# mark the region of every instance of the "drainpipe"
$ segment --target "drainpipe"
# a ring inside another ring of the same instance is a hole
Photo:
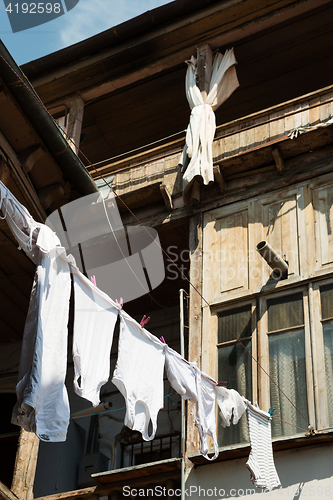
[[[48,113],[44,108],[40,99],[27,78],[12,58],[2,41],[0,39],[0,76],[38,134],[64,175],[69,181],[80,193],[83,196],[98,192],[98,190],[92,178],[81,161],[73,151],[66,140],[62,135],[59,128]]]

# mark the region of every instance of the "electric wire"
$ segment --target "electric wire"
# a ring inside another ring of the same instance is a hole
[[[154,242],[161,250],[170,261],[174,264],[176,268],[193,289],[200,297],[207,306],[212,310],[212,307],[202,294],[180,269],[175,262],[162,247],[150,234],[145,227],[128,206],[124,200],[119,196],[108,181],[103,176],[102,178],[104,182],[113,192],[118,200],[123,204],[126,209],[149,235]],[[42,107],[57,126],[63,132],[67,139],[69,141],[76,147],[78,152],[82,155],[91,167],[98,173],[97,169],[84,154],[79,147],[77,147],[71,137],[61,128],[42,102],[37,96],[29,87],[24,80],[26,77],[23,72],[21,78],[12,67],[0,53],[0,57],[23,84]],[[311,426],[309,421],[296,406],[274,380],[259,362],[234,333],[216,312],[217,319],[222,322],[238,342],[246,351],[258,366],[289,402],[307,423]]]

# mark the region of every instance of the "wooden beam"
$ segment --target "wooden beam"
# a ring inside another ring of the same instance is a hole
[[[27,173],[31,171],[35,165],[35,163],[45,155],[45,151],[43,147],[39,144],[36,145],[24,151],[19,154],[19,158],[21,162],[23,171]]]
[[[209,92],[209,88],[212,71],[212,50],[208,44],[203,44],[197,48],[197,85],[200,90],[205,103]]]
[[[200,295],[202,292],[202,265],[203,243],[203,234],[202,227],[203,216],[201,212],[190,219],[190,235],[189,239],[190,253],[190,264],[191,282],[193,286],[190,287],[190,303],[189,326],[189,334],[188,357],[192,362],[196,362],[199,368],[201,368],[202,323],[202,300]],[[192,454],[198,452],[199,446],[199,437],[197,429],[195,426],[196,410],[196,404],[188,402],[186,448],[186,454]]]
[[[224,193],[225,189],[225,180],[222,173],[219,165],[214,165],[213,169],[214,173],[214,177],[219,187],[220,192],[223,193]]]
[[[21,429],[15,463],[11,491],[21,500],[33,500],[33,491],[39,444],[39,439],[34,433],[25,431],[26,430]]]
[[[10,178],[10,170],[8,166],[6,160],[5,162],[4,158],[0,157],[0,181],[4,183],[3,184],[7,186],[8,182]]]
[[[77,154],[80,142],[81,133],[82,127],[83,116],[84,106],[84,101],[78,94],[72,98],[68,120],[68,125],[67,130],[68,140],[69,144],[73,151]]]
[[[64,190],[63,186],[59,183],[58,183],[46,187],[38,191],[38,195],[40,202],[42,206],[45,210],[49,208],[52,203],[57,199],[62,197],[64,194]]]
[[[0,481],[0,498],[4,500],[18,500],[18,497],[5,485]]]
[[[30,181],[27,177],[23,172],[21,167],[21,163],[16,153],[5,137],[0,130],[0,147],[2,147],[10,159],[10,164],[13,176],[22,194],[27,201],[28,205],[27,206],[28,210],[31,207],[33,210],[32,216],[33,215],[35,219],[37,216],[37,221],[46,221],[47,216],[44,210],[40,204],[39,200],[35,191]]]
[[[173,203],[171,195],[168,190],[166,185],[162,183],[160,186],[160,190],[162,195],[167,209],[171,210],[175,207],[173,207]]]
[[[5,89],[1,85],[0,90],[0,102],[4,102],[2,101],[6,100],[8,94],[7,93]]]
[[[280,150],[278,146],[274,146],[271,150],[276,166],[278,174],[281,175],[285,172],[285,167],[283,158]]]

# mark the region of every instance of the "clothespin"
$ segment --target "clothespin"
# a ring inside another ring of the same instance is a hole
[[[324,431],[318,431],[313,428],[313,426],[309,425],[308,428],[308,432],[305,433],[305,436],[309,437],[310,436],[314,436],[318,434],[324,434]]]
[[[221,387],[219,386],[225,387],[225,385],[227,382],[228,381],[224,381],[220,382],[217,382],[217,386],[218,386]]]
[[[118,301],[116,298],[116,303],[119,305],[121,310],[123,309],[123,299],[121,296],[119,302]]]
[[[147,324],[150,319],[150,317],[146,317],[146,315],[144,315],[140,323],[141,328],[144,328],[145,324]]]
[[[90,277],[91,282],[92,282],[97,288],[96,279],[95,275],[94,275]]]
[[[169,394],[165,397],[168,398],[172,405],[173,405],[176,403],[172,400],[171,395],[173,394]]]
[[[163,336],[161,336],[160,339],[160,341],[164,343],[165,344],[166,344],[165,340]]]
[[[272,408],[270,407],[268,412],[270,416],[272,416],[275,410],[275,408]]]

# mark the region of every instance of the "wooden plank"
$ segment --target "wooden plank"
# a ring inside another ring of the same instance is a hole
[[[16,496],[21,500],[33,500],[33,491],[39,444],[39,440],[35,433],[25,431],[24,429],[21,429],[15,464],[11,489]]]
[[[324,427],[319,427],[316,422],[315,405],[314,380],[313,365],[313,360],[314,362],[311,346],[312,348],[311,335],[311,323],[309,318],[310,314],[310,308],[312,304],[310,305],[309,297],[308,293],[304,293],[303,296],[304,318],[304,331],[305,339],[304,337],[305,347],[305,358],[306,380],[307,392],[308,414],[308,418],[311,425],[316,429],[321,429]]]
[[[267,330],[268,332],[267,315],[266,302],[262,300],[258,301],[259,317],[262,320],[258,322],[258,366],[258,379],[259,407],[267,410],[270,406],[270,380],[267,375],[269,372],[269,355],[268,357],[269,350]]]
[[[272,148],[272,154],[276,165],[277,171],[279,175],[283,175],[285,168],[284,162],[280,149],[277,147],[279,146],[276,146]]]
[[[302,278],[307,278],[313,275],[315,266],[314,260],[315,256],[314,239],[314,224],[312,200],[312,195],[310,185],[307,185],[299,188],[297,196],[297,203],[299,238],[300,273]]]
[[[324,348],[321,321],[321,309],[320,294],[318,286],[309,283],[309,305],[310,317],[311,339],[311,343],[314,365],[313,364],[314,387],[314,393],[316,404],[316,409],[317,427],[321,429],[329,427],[326,388],[326,379],[324,357]]]
[[[254,200],[249,203],[248,215],[249,213],[249,234],[248,238],[249,242],[249,289],[253,292],[261,289],[263,282],[263,274],[262,270],[263,266],[263,260],[256,250],[257,244],[264,239],[263,233],[262,214],[262,208],[259,200]]]
[[[5,485],[0,481],[0,498],[2,498],[4,500],[18,500],[18,497]]]
[[[204,102],[206,102],[209,89],[212,71],[212,51],[208,43],[198,46],[197,51],[197,84],[203,98]]]
[[[190,218],[190,233],[189,237],[191,282],[193,286],[190,287],[190,302],[189,325],[189,335],[188,358],[192,362],[196,362],[199,368],[201,368],[202,316],[201,297],[198,293],[202,294],[202,276],[203,268],[202,264],[203,246],[203,215],[200,213]],[[195,426],[196,407],[194,403],[188,403],[187,428],[186,453],[189,454],[196,452],[199,447],[199,437],[198,432]]]
[[[3,157],[0,157],[0,181],[6,186],[7,186],[10,176],[10,170],[7,163],[5,161]]]

